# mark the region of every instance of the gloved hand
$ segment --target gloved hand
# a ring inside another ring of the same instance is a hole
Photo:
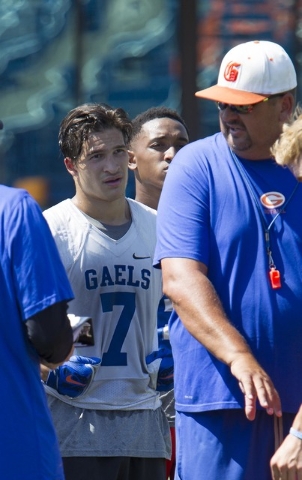
[[[166,391],[171,391],[174,387],[174,364],[171,350],[164,347],[158,350],[153,352],[146,357],[146,364],[150,366],[151,362],[152,364],[157,367],[157,379],[156,390],[161,392]]]
[[[66,362],[54,370],[50,371],[45,384],[54,389],[61,395],[65,395],[71,398],[75,398],[84,394],[90,385],[101,363],[101,358],[95,357],[87,357],[75,355],[70,357],[69,361]]]

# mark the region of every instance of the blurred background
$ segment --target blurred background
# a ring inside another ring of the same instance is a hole
[[[75,194],[72,179],[66,171],[59,151],[57,137],[60,122],[70,109],[85,102],[105,102],[115,107],[123,107],[131,117],[152,106],[164,105],[177,110],[187,121],[192,141],[218,131],[218,117],[214,103],[194,98],[195,91],[216,83],[220,62],[227,50],[239,43],[256,39],[275,41],[284,47],[294,62],[300,81],[297,100],[301,99],[302,77],[302,0],[0,0],[0,117],[5,125],[0,134],[0,183],[26,188],[39,202],[43,209]],[[134,181],[130,176],[126,195],[134,197]]]

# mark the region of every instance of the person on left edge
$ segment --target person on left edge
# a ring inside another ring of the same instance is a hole
[[[127,147],[132,130],[132,123],[124,110],[103,104],[86,104],[71,110],[62,121],[59,134],[59,142],[65,165],[75,184],[75,196],[60,203],[44,212],[53,234],[75,294],[75,300],[70,303],[69,313],[92,317],[96,345],[76,348],[78,356],[101,358],[101,362],[88,389],[81,395],[71,398],[46,385],[50,407],[59,438],[66,480],[165,480],[165,459],[170,458],[171,450],[168,422],[162,409],[157,388],[157,375],[161,360],[157,359],[150,363],[145,359],[157,351],[157,309],[162,293],[161,273],[153,269],[152,262],[156,239],[156,211],[125,197],[129,155]]]
[[[0,478],[4,480],[64,480],[63,468],[57,440],[40,377],[40,362],[50,368],[55,368],[70,357],[73,349],[73,335],[67,313],[67,302],[74,297],[49,228],[36,201],[24,190],[0,185],[0,280],[1,297],[0,320],[0,348],[1,382],[0,419],[1,428],[0,439],[1,460],[0,465]]]
[[[129,168],[134,172],[135,180],[136,200],[148,206],[157,210],[159,200],[165,178],[170,164],[178,151],[189,142],[189,135],[187,127],[181,116],[175,110],[163,106],[159,107],[152,107],[133,118],[133,131],[129,147],[132,153],[129,159]],[[175,422],[174,387],[170,390],[161,392],[160,398],[170,426],[172,446],[172,454],[171,459],[166,461],[166,479],[174,480],[175,464]],[[160,302],[158,312],[158,324],[159,346],[172,350],[169,340],[168,323],[173,306],[167,297],[163,296]]]

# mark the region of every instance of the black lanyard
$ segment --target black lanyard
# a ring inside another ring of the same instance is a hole
[[[263,228],[265,240],[266,250],[268,256],[269,272],[269,276],[271,285],[273,289],[281,288],[281,281],[280,272],[277,270],[273,260],[270,242],[270,230],[273,225],[275,221],[284,210],[289,203],[293,197],[299,185],[299,181],[298,180],[293,190],[280,211],[275,215],[271,222],[267,225],[266,219],[264,215],[263,210],[259,201],[255,193],[254,188],[246,172],[241,163],[235,154],[230,150],[231,154],[238,169],[243,181],[246,185],[249,191],[250,195],[256,206],[260,219]]]

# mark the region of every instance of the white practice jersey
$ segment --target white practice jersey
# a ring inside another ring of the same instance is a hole
[[[160,406],[159,396],[155,389],[145,361],[147,355],[158,348],[157,333],[157,311],[162,292],[162,282],[161,271],[152,267],[156,238],[156,211],[149,208],[131,199],[127,199],[131,210],[132,223],[126,234],[119,241],[110,238],[89,222],[86,216],[68,199],[45,211],[44,214],[54,237],[76,298],[70,302],[68,313],[92,317],[95,341],[95,346],[78,347],[75,354],[101,357],[102,362],[88,391],[83,396],[73,399],[58,394],[53,390],[46,387],[47,392],[72,405],[84,408],[107,410],[125,410],[154,409]]]

